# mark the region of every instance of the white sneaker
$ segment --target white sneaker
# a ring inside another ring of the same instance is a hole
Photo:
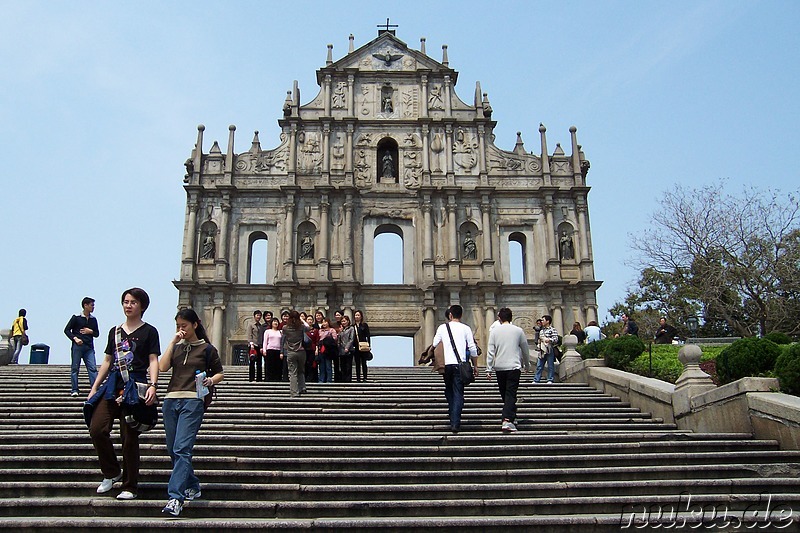
[[[133,493],[129,491],[122,491],[117,497],[118,500],[132,500],[136,498],[136,494]]]
[[[503,421],[501,430],[506,433],[512,433],[517,431],[515,424],[509,421]]]
[[[168,502],[162,510],[162,513],[171,515],[176,517],[179,516],[182,510],[182,505],[180,501],[173,498],[168,501]]]
[[[104,478],[101,483],[97,488],[96,492],[99,494],[102,494],[106,493],[112,489],[114,483],[118,482],[122,477],[122,471],[120,474],[113,478]]]
[[[192,488],[187,488],[184,493],[186,501],[192,501],[201,497],[202,493],[200,488],[196,489]]]

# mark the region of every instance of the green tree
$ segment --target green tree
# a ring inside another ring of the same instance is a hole
[[[667,316],[675,326],[681,328],[685,317],[698,314],[704,318],[704,334],[731,333],[745,337],[772,331],[782,331],[792,334],[800,332],[800,217],[799,194],[746,188],[739,194],[726,193],[726,182],[714,185],[696,189],[677,187],[662,194],[660,209],[653,214],[649,228],[637,236],[632,236],[632,247],[637,253],[636,263],[642,272],[636,288],[626,295],[623,305],[629,310],[647,316],[655,310]]]

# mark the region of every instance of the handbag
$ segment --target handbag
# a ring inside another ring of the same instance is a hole
[[[444,374],[445,369],[444,352],[443,344],[441,341],[433,350],[434,370],[440,374]]]
[[[464,386],[466,386],[474,382],[475,378],[471,365],[468,359],[464,361],[461,361],[459,352],[458,352],[449,324],[446,324],[446,326],[454,352],[459,364],[459,370],[461,379]]]
[[[27,346],[29,343],[30,342],[29,337],[26,333],[22,333],[20,341],[23,346]]]
[[[357,341],[358,345],[358,351],[361,352],[370,352],[371,348],[369,342],[364,341],[360,341],[360,339],[358,333],[358,326],[354,327]],[[366,360],[372,360],[370,359],[372,358],[368,359]]]

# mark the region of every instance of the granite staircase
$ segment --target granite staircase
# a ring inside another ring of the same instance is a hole
[[[246,368],[229,367],[218,397],[206,416],[196,447],[194,465],[203,485],[202,499],[188,503],[178,520],[162,516],[170,467],[161,426],[141,437],[141,479],[137,500],[116,501],[117,488],[104,496],[94,493],[101,476],[81,413],[82,398],[70,398],[68,366],[33,366],[0,367],[0,529],[16,531],[138,531],[168,528],[191,531],[235,531],[272,529],[330,531],[479,531],[606,532],[624,529],[700,527],[726,531],[753,529],[800,531],[800,452],[780,450],[775,441],[757,440],[748,434],[701,434],[680,430],[582,383],[532,384],[531,374],[524,375],[519,397],[518,434],[500,433],[501,404],[495,383],[483,379],[468,387],[461,432],[450,433],[441,378],[426,368],[372,368],[369,383],[312,385],[301,399],[290,399],[286,383],[247,383]]]

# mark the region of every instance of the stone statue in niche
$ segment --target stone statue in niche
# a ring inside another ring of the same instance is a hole
[[[385,113],[393,113],[393,107],[392,100],[390,95],[386,95],[382,97],[381,111]]]
[[[572,237],[567,231],[563,231],[559,243],[559,248],[561,259],[562,261],[567,260],[574,260],[574,245]]]
[[[467,231],[466,234],[463,245],[464,249],[463,254],[463,259],[468,260],[477,260],[477,251],[476,244],[471,235],[471,231]]]
[[[201,255],[201,259],[215,259],[215,239],[213,230],[208,230],[205,234],[205,236],[202,247]]]
[[[346,104],[346,82],[338,82],[332,96],[332,107],[336,109],[341,109],[345,108]]]
[[[314,245],[313,240],[309,232],[307,230],[301,242],[301,245],[299,259],[314,259]]]
[[[189,177],[190,179],[194,172],[194,163],[192,159],[188,158],[184,164],[186,171],[185,178],[187,178],[183,181],[188,181]]]
[[[390,180],[395,178],[394,173],[394,161],[391,152],[387,150],[384,154],[381,162],[382,168],[382,172],[381,174],[382,180]]]

